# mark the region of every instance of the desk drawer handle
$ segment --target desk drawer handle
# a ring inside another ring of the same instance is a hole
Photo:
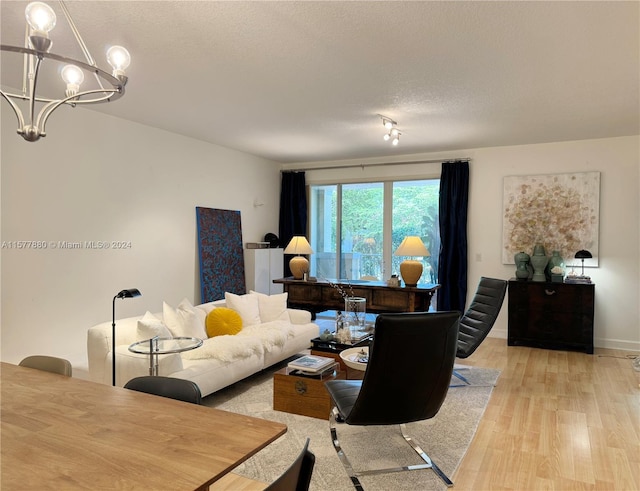
[[[547,296],[551,296],[556,294],[556,291],[554,290],[545,289],[545,293]]]

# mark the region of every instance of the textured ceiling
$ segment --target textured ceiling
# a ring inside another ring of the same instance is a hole
[[[322,1],[318,2],[228,1],[68,1],[68,7],[93,56],[103,68],[103,49],[106,44],[123,44],[133,55],[126,95],[116,103],[93,106],[98,111],[282,162],[299,162],[386,156],[516,144],[546,142],[640,134],[639,2],[520,2]],[[24,33],[23,10],[27,2],[1,1],[1,44],[21,44]],[[70,42],[70,33],[55,1],[50,3],[58,14],[58,25],[52,34],[54,53],[79,55]],[[398,148],[382,140],[383,128],[377,113],[394,118],[403,134]],[[2,86],[20,87],[19,68],[2,52]],[[47,127],[49,138],[56,137],[55,112]],[[1,101],[1,111],[9,110],[5,101]]]

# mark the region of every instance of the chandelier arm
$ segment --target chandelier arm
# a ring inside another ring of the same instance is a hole
[[[81,69],[94,73],[103,80],[106,81],[113,86],[113,89],[104,89],[104,91],[111,91],[111,90],[123,92],[123,89],[127,81],[127,77],[119,78],[95,66],[92,66],[84,62],[47,52],[39,52],[33,49],[9,45],[0,45],[0,50],[4,51],[8,51],[33,55],[39,57],[55,60],[64,63],[74,65]],[[101,92],[103,90],[97,90],[97,92]],[[42,99],[49,101],[52,99]]]
[[[80,92],[73,96],[64,99],[65,103],[73,106],[78,105],[97,103],[119,99],[124,93],[124,88],[120,87],[118,88],[94,89]],[[80,97],[91,94],[94,93],[101,93],[105,94],[103,97],[91,99],[92,100],[83,100],[71,101],[69,100],[75,97]],[[7,92],[3,94],[10,98],[20,99],[25,101],[29,100],[27,96],[19,94]],[[45,103],[54,103],[59,101],[59,99],[54,99],[39,97],[35,96],[35,101]]]
[[[89,65],[97,67],[95,60],[90,53],[88,48],[74,22],[63,0],[59,0],[59,4],[74,36]],[[104,89],[101,78],[94,72],[93,74],[96,81],[99,86]]]
[[[75,38],[83,53],[86,59],[88,64],[95,67],[96,65],[95,60],[94,60],[74,23],[68,10],[63,0],[59,0],[60,6]]]
[[[29,113],[30,123],[33,127],[35,118],[35,97],[38,78],[39,71],[42,60],[42,56],[37,56],[37,58],[33,75],[33,78],[30,79],[29,96]]]
[[[6,93],[0,89],[0,93],[9,104],[14,112],[18,120],[18,132],[24,127],[24,118],[21,111],[12,99],[9,94]]]
[[[31,61],[31,55],[24,53],[23,66],[23,86],[22,90],[25,95],[27,94],[27,89],[28,73],[30,72],[30,68],[32,64]],[[25,47],[29,47],[29,27],[28,22],[25,27]]]
[[[82,101],[72,101],[76,98],[95,93],[100,93],[109,92],[109,93],[100,98],[92,99],[89,101],[83,101],[86,103],[95,103],[109,100],[116,94],[122,95],[122,91],[115,89],[95,89],[78,93],[61,100],[51,101],[43,107],[38,115],[36,127],[40,128],[41,132],[44,136],[46,123],[49,117],[57,108],[66,103],[70,104],[73,106],[84,103]]]

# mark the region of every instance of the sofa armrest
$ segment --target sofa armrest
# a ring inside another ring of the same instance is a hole
[[[311,313],[305,310],[297,309],[287,308],[287,312],[289,313],[290,320],[292,324],[306,324],[311,322]]]

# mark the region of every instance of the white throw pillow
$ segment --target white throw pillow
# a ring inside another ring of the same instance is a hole
[[[259,313],[262,324],[263,323],[279,320],[290,321],[287,309],[287,302],[288,294],[287,292],[280,294],[272,295],[268,295],[258,292],[250,291],[250,294],[254,294],[258,297]]]
[[[261,323],[260,311],[259,310],[258,296],[250,294],[242,295],[238,295],[227,292],[225,292],[225,299],[227,307],[232,309],[239,313],[243,322],[243,327],[259,324]]]
[[[207,314],[211,312],[216,306],[215,302],[207,302],[209,303],[202,304],[195,307],[197,309],[198,309],[202,310],[205,314],[205,319]]]
[[[165,302],[163,302],[163,314],[164,320],[173,337],[193,337],[201,339],[207,339],[204,322],[206,315],[201,309],[196,309],[185,297],[175,310]]]
[[[172,337],[171,333],[165,324],[150,312],[147,311],[142,319],[138,320],[136,337],[137,341],[141,341],[150,339],[156,336],[163,337]]]

